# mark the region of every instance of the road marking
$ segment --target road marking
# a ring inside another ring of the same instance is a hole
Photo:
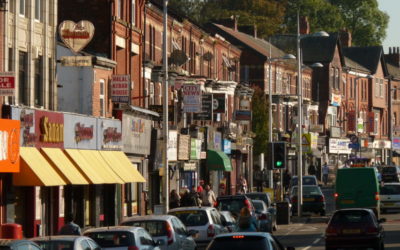
[[[303,248],[303,250],[307,250],[311,248],[311,247],[315,245],[322,239],[323,235],[322,233],[321,238],[318,238],[311,243],[311,245],[310,245],[305,248]]]

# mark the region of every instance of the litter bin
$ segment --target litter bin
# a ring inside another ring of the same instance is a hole
[[[290,210],[289,203],[287,202],[277,202],[276,205],[277,212],[276,217],[277,215],[276,221],[278,225],[286,224],[290,224]]]
[[[23,238],[22,231],[22,226],[19,224],[12,223],[9,223],[1,225],[0,232],[0,237],[3,239],[21,239]]]

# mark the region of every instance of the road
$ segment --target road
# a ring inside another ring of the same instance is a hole
[[[291,225],[279,225],[278,230],[274,233],[284,246],[291,246],[300,249],[306,250],[311,249],[320,250],[325,249],[324,234],[327,224],[326,224],[330,216],[334,210],[333,190],[328,188],[322,188],[326,198],[327,208],[327,216],[323,217],[319,216],[309,215],[299,219],[293,218]],[[383,225],[385,232],[385,249],[400,249],[400,211],[388,211],[388,213],[381,216],[387,220]]]

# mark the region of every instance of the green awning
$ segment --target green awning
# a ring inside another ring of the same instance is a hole
[[[213,150],[209,149],[208,151],[207,149],[207,166],[209,170],[213,170],[228,171],[226,172],[232,171],[231,161],[225,153],[219,150]]]

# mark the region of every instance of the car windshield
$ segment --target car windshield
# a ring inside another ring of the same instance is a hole
[[[268,199],[265,194],[260,194],[254,193],[252,194],[246,194],[246,196],[253,200],[261,200],[265,202],[268,207]]]
[[[241,209],[242,208],[243,208],[245,204],[243,199],[222,199],[218,201],[218,209],[222,211],[229,211],[234,214],[239,214]]]
[[[320,188],[319,190],[318,186],[303,186],[303,195],[320,195],[321,193]],[[295,195],[297,195],[297,187],[294,187],[292,190],[292,194]]]
[[[264,206],[263,206],[262,202],[254,202],[253,200],[253,205],[256,210],[264,210]]]
[[[348,211],[342,211],[335,213],[331,221],[331,223],[336,224],[345,225],[349,223],[367,223],[371,222],[371,215],[367,211],[359,210],[361,211],[354,210],[350,210]]]
[[[151,236],[155,237],[159,236],[163,236],[167,235],[166,226],[165,221],[159,221],[155,220],[155,221],[150,220],[146,220],[142,221],[140,220],[136,220],[134,221],[130,221],[122,222],[121,225],[128,226],[133,226],[145,228],[150,234]]]
[[[230,236],[215,238],[207,249],[210,250],[234,250],[251,249],[268,250],[272,248],[270,248],[266,238],[261,236],[248,236],[236,235],[234,236]]]
[[[400,185],[387,185],[387,184],[382,187],[381,186],[380,193],[380,194],[385,195],[400,195]]]
[[[129,239],[129,233],[127,232],[115,231],[109,231],[105,232],[94,232],[86,234],[85,235],[91,238],[103,248],[110,247],[114,247],[131,246],[134,241],[134,239],[130,240]]]
[[[388,173],[393,174],[391,173],[396,173],[396,168],[394,167],[386,167],[382,169],[382,173]]]
[[[74,242],[72,241],[34,241],[44,250],[63,250],[74,249]]]
[[[203,210],[184,210],[180,211],[173,211],[168,213],[177,217],[187,226],[202,226],[207,224],[208,222],[208,218],[207,213]]]

